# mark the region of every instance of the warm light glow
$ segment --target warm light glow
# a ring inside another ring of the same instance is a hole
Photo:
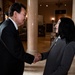
[[[26,20],[28,16],[27,15],[26,13],[25,20]]]
[[[51,21],[55,21],[55,18],[53,17],[52,16]]]
[[[66,6],[66,4],[63,5]]]
[[[26,17],[27,19],[27,15],[26,13]]]
[[[6,16],[5,14],[5,20],[9,19],[8,18],[7,14]]]
[[[41,3],[40,6],[42,6]]]
[[[48,7],[48,5],[45,6]]]

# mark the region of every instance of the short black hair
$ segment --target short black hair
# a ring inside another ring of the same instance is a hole
[[[26,7],[22,4],[17,2],[13,4],[12,4],[9,9],[9,13],[8,11],[9,16],[13,16],[13,12],[15,11],[19,13],[21,12],[21,8],[24,8],[26,11]]]
[[[8,16],[8,12],[3,13]]]

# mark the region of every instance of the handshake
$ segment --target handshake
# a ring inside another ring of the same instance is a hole
[[[34,55],[34,58],[33,63],[35,63],[41,60],[42,59],[42,55],[39,53],[38,53]]]

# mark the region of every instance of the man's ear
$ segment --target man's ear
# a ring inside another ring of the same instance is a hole
[[[13,15],[16,17],[18,13],[15,11],[14,11]]]

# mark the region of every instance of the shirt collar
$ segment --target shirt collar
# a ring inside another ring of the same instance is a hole
[[[58,40],[59,39],[62,37],[58,36]]]
[[[60,40],[61,38],[59,35],[56,40],[57,42],[59,38]]]
[[[9,17],[9,18],[13,23],[16,29],[17,31],[18,29],[18,27],[14,20]]]

